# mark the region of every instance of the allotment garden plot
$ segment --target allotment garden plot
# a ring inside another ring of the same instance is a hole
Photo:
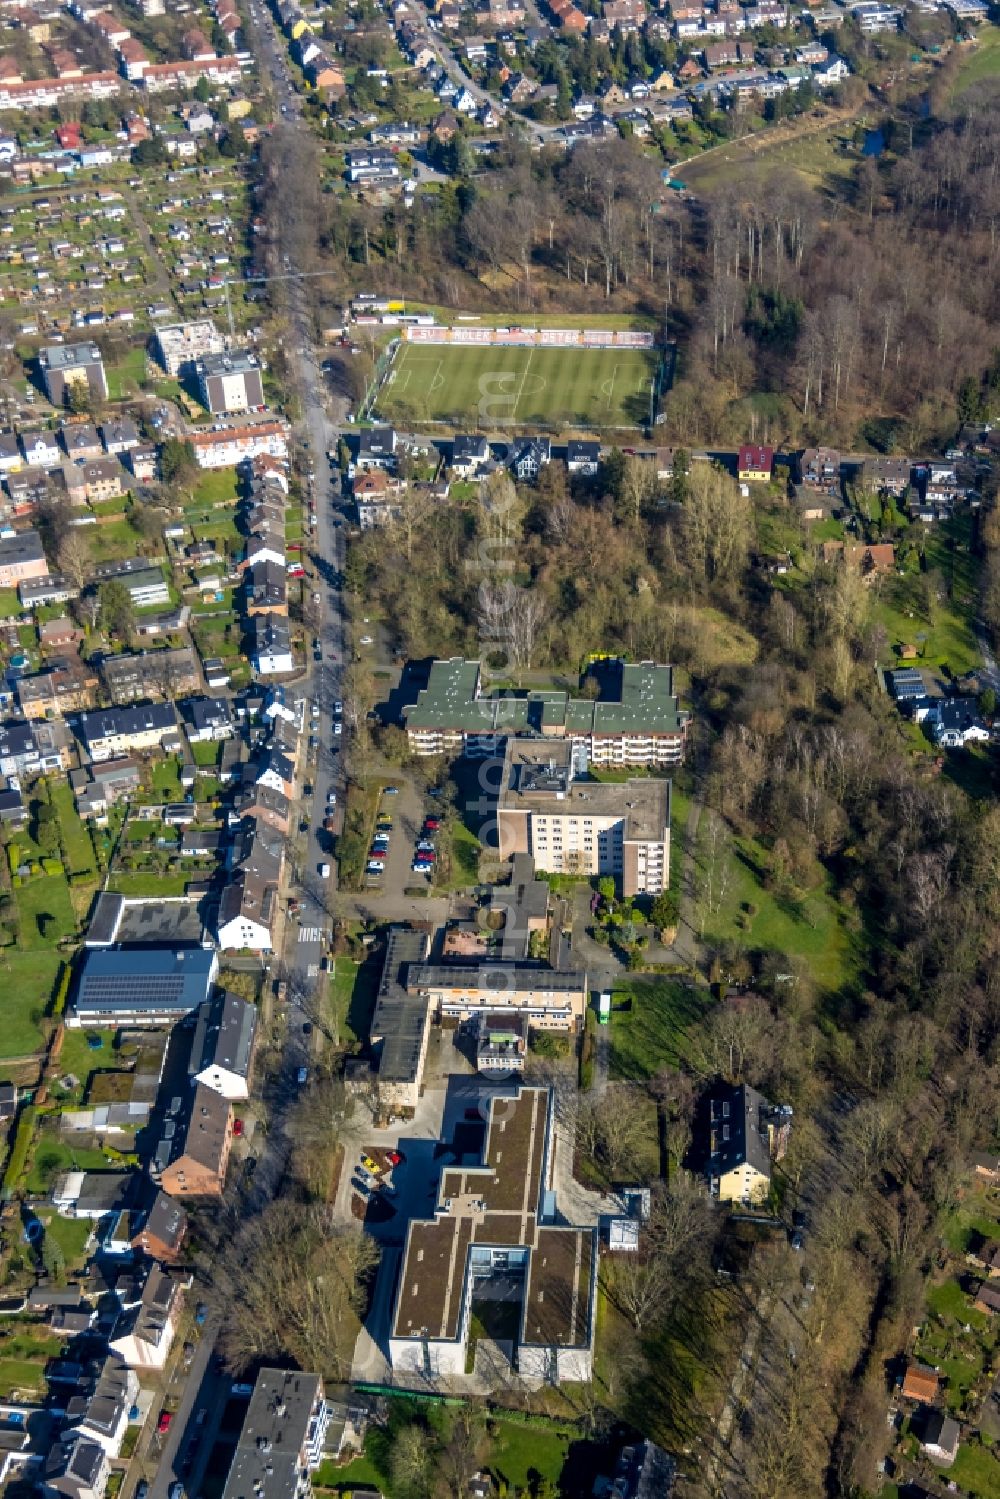
[[[640,427],[649,422],[651,391],[661,357],[655,349],[518,347],[499,345],[426,345],[402,341],[376,401],[379,417],[401,424],[410,421],[477,425],[492,429],[506,426],[550,428],[583,427],[595,429]]]

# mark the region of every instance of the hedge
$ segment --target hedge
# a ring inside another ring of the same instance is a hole
[[[47,875],[62,875],[64,871],[62,862],[57,858],[44,857],[41,862],[42,872]]]
[[[2,1191],[5,1199],[9,1199],[26,1168],[28,1156],[34,1135],[35,1118],[36,1112],[34,1105],[26,1105],[19,1118],[14,1145],[4,1174]]]
[[[72,970],[70,964],[63,964],[58,986],[56,992],[52,1012],[54,1016],[59,1016],[63,1013],[67,1000],[72,974]]]

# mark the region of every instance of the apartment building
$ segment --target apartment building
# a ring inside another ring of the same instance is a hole
[[[20,532],[10,532],[0,535],[0,588],[17,588],[21,583],[47,577],[48,569],[41,538],[33,529]]]
[[[658,894],[669,886],[670,852],[670,782],[653,779],[632,779],[623,783],[603,783],[577,777],[570,744],[546,745],[537,740],[508,739],[497,806],[499,848],[502,859],[530,852],[538,869],[554,873],[614,876],[626,898],[639,894]]]
[[[222,1495],[227,1499],[310,1499],[312,1491],[311,1475],[322,1459],[330,1413],[320,1376],[309,1373],[264,1367],[259,1372]]]
[[[200,400],[211,414],[251,411],[262,408],[265,403],[260,365],[256,357],[245,350],[207,354],[200,359],[196,367]]]
[[[202,360],[211,355],[222,354],[225,350],[225,339],[209,319],[166,325],[157,328],[153,336],[153,347],[155,356],[168,375],[175,378],[193,368]]]
[[[40,367],[47,396],[54,405],[61,406],[65,404],[71,389],[85,387],[91,399],[104,402],[108,397],[108,387],[101,352],[94,342],[55,345],[42,349],[40,356]]]
[[[672,766],[682,761],[690,715],[680,710],[672,686],[672,667],[648,662],[631,664],[618,660],[596,662],[589,675],[599,688],[597,698],[572,698],[564,690],[538,691],[521,695],[483,691],[481,662],[456,658],[433,662],[426,687],[418,694],[417,702],[402,709],[410,749],[418,755],[498,754],[501,742],[510,735],[528,734],[572,743],[578,763],[610,768]]]

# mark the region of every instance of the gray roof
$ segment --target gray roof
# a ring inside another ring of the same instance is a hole
[[[76,344],[65,344],[46,347],[41,353],[41,362],[47,369],[68,369],[103,362],[99,347],[93,342]]]
[[[37,532],[29,529],[6,537],[0,537],[0,565],[9,566],[45,560],[42,542]]]
[[[188,1072],[194,1075],[214,1066],[244,1078],[248,1077],[252,1056],[257,1020],[256,1006],[237,995],[228,991],[213,1000],[209,1000],[201,1007]]]
[[[161,1190],[158,1192],[141,1231],[174,1249],[179,1248],[187,1231],[187,1213],[181,1204]]]
[[[159,728],[164,733],[177,728],[176,712],[172,703],[163,703],[121,707],[84,713],[79,718],[80,731],[87,743],[113,736],[128,736]]]
[[[208,995],[216,972],[217,960],[215,953],[204,949],[135,948],[131,949],[92,949],[86,952],[81,968],[74,1008],[78,1014],[114,1014],[118,1011],[155,1014],[172,1013],[179,1017],[194,1012]]]
[[[429,950],[429,938],[426,932],[396,926],[389,931],[383,970],[370,1029],[373,1044],[381,1043],[378,1074],[384,1081],[413,1082],[417,1075],[423,1035],[427,1024],[428,1002],[425,996],[408,991],[408,972],[412,966],[422,963]]]
[[[266,1368],[259,1373],[227,1479],[222,1499],[285,1499],[298,1491],[299,1462],[317,1400],[322,1397],[322,1385],[319,1375]]]
[[[236,373],[244,373],[261,368],[259,362],[253,354],[245,350],[234,350],[220,353],[208,353],[202,356],[197,365],[198,374],[206,378]]]
[[[771,1157],[764,1117],[770,1106],[760,1093],[748,1085],[734,1085],[720,1084],[715,1088],[709,1101],[710,1134],[709,1147],[709,1170],[712,1177],[721,1177],[746,1162],[767,1177],[771,1171]]]

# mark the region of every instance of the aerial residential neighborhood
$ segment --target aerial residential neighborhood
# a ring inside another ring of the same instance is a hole
[[[469,0],[110,0],[0,7],[0,1488],[57,1499],[894,1499],[1000,1496],[1000,1084],[995,964],[1000,723],[1000,279],[997,275],[1000,19],[987,0]]]

